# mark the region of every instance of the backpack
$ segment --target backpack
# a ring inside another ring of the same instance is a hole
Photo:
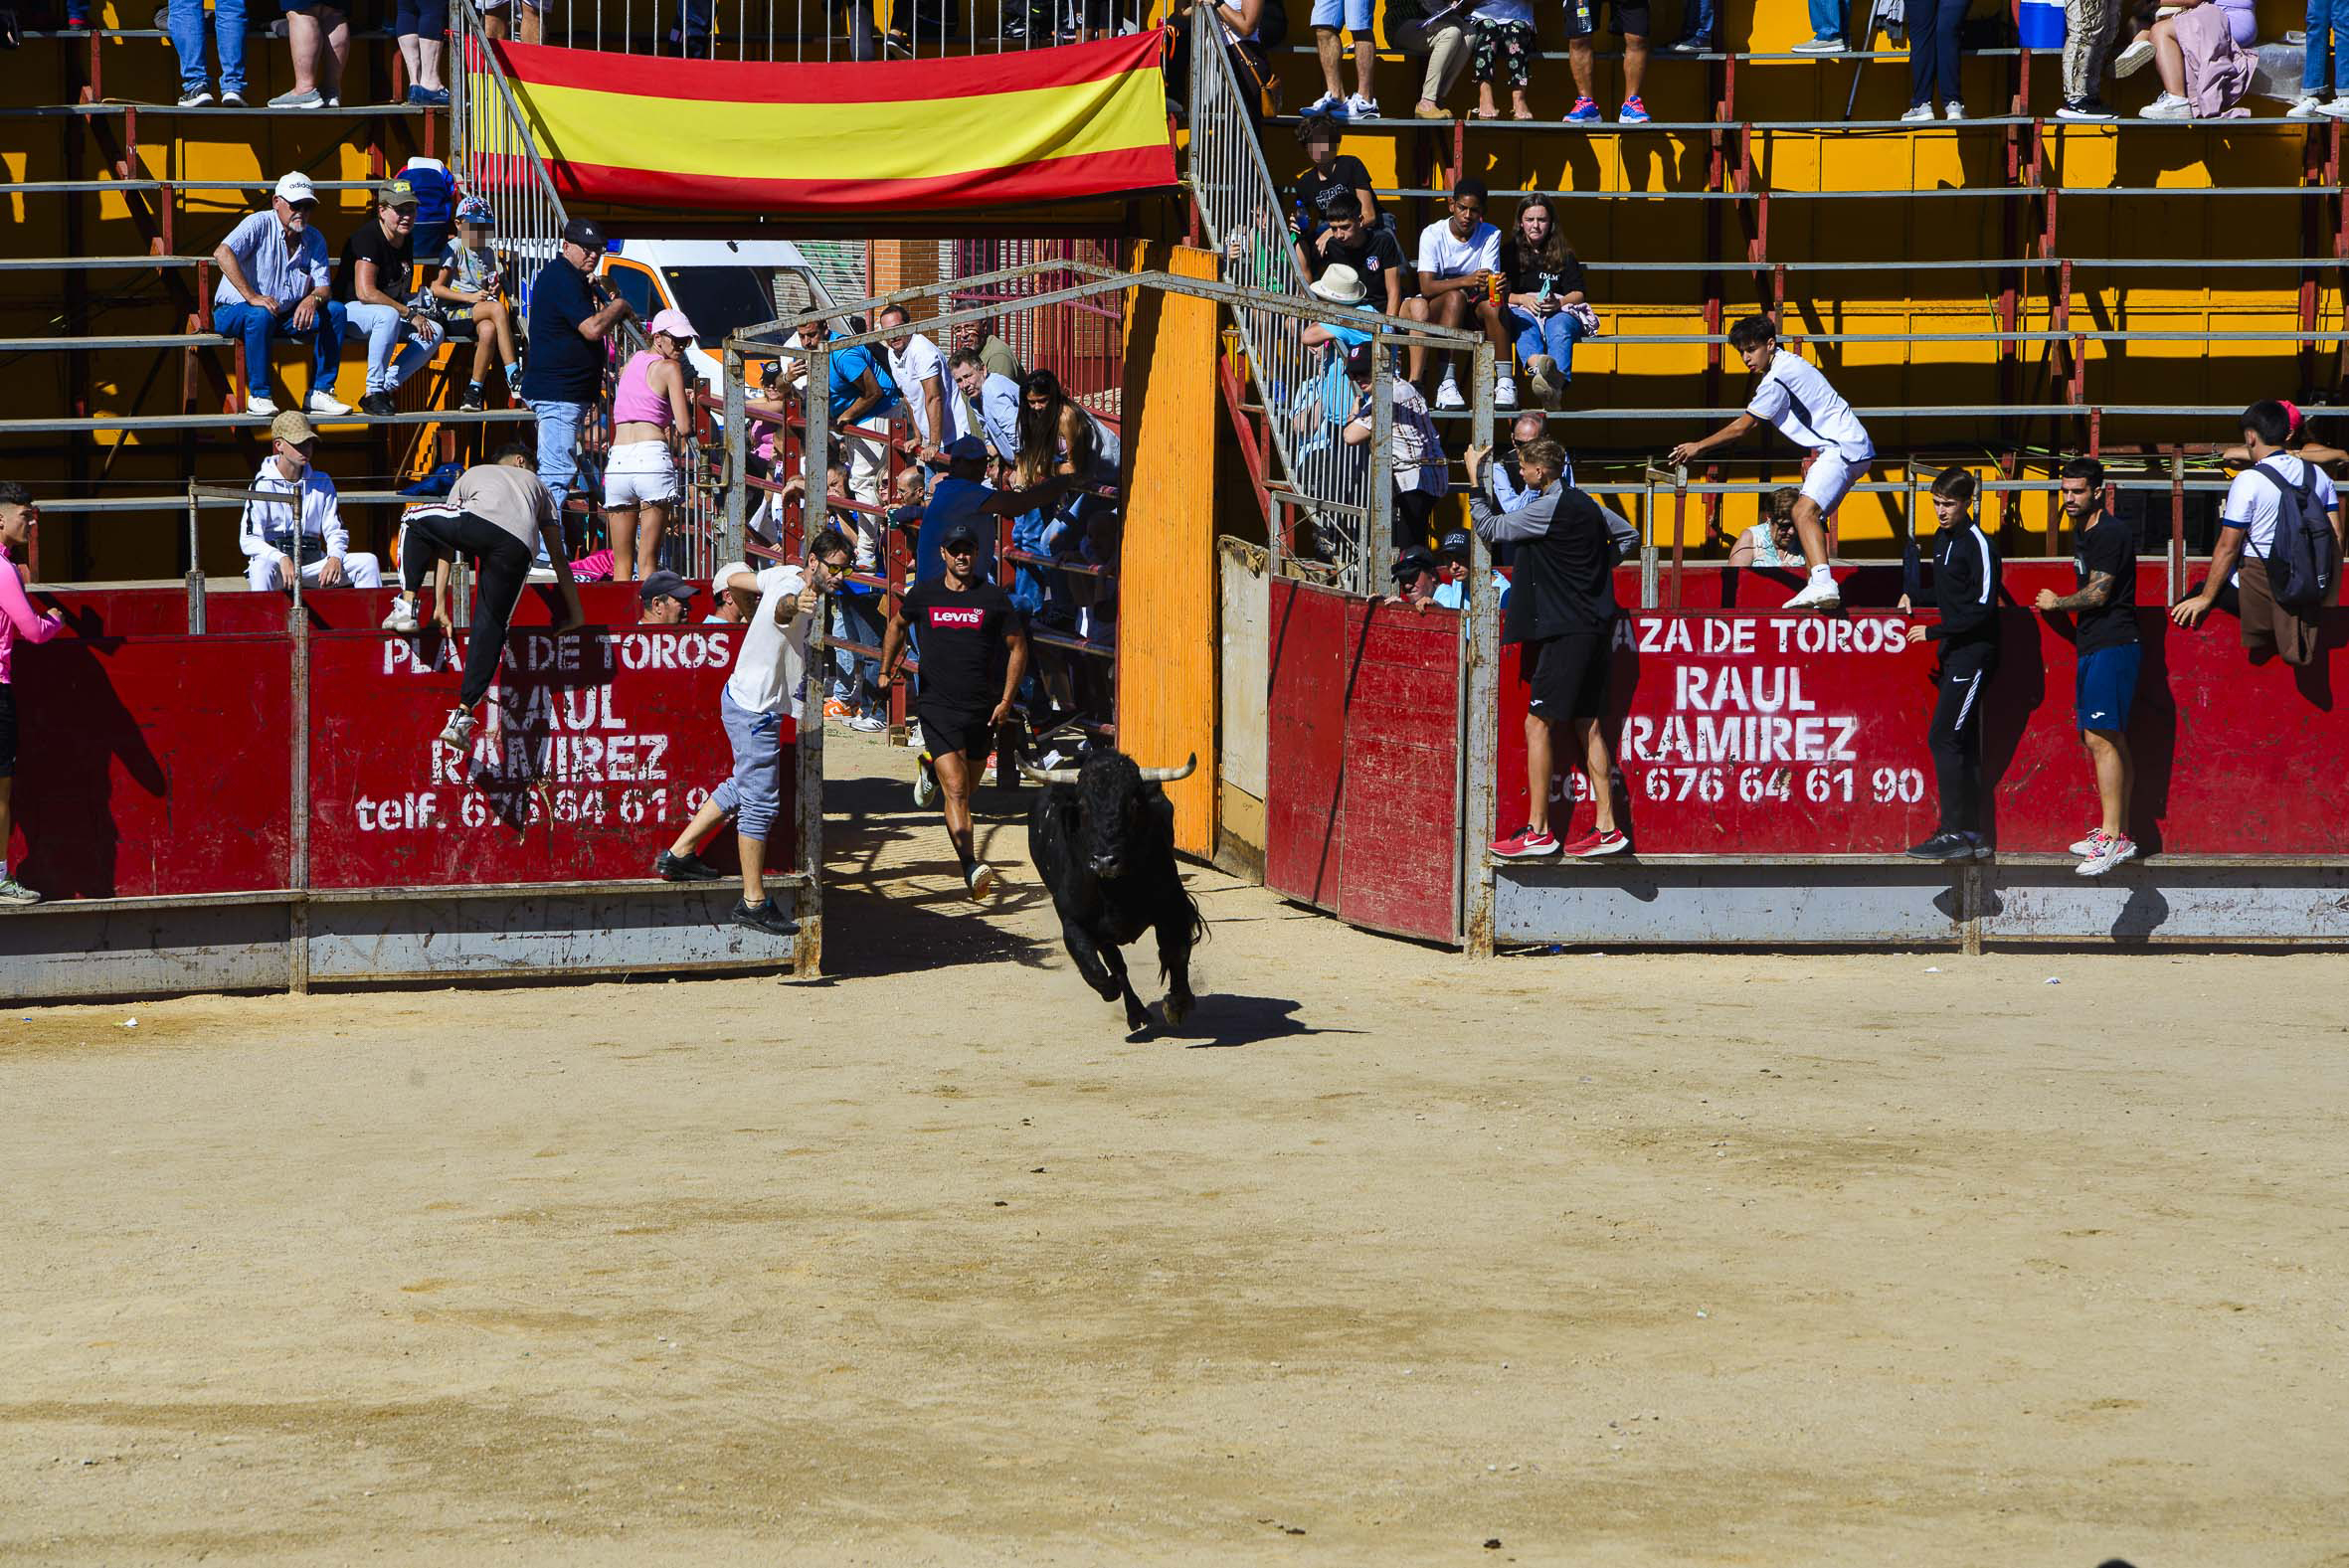
[[[2286,483],[2279,472],[2263,461],[2256,467],[2278,491],[2275,529],[2265,560],[2271,596],[2277,607],[2293,610],[2312,609],[2325,602],[2338,567],[2333,557],[2333,537],[2330,521],[2317,499],[2315,466],[2303,459],[2304,477],[2297,487]]]

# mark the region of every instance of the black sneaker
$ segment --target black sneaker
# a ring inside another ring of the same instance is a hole
[[[2085,99],[2067,100],[2057,113],[2057,118],[2075,121],[2102,122],[2115,120],[2118,116],[2097,98],[2090,97]]]
[[[1972,858],[1978,861],[1993,859],[1994,850],[1983,833],[1970,831],[1963,835],[1969,847]]]
[[[706,863],[697,854],[677,855],[664,849],[656,857],[654,870],[661,879],[671,882],[708,882],[722,880],[724,873]]]
[[[1959,832],[1939,832],[1924,841],[1905,850],[1907,856],[1921,860],[1943,862],[1974,858],[1974,847],[1967,835]]]
[[[459,404],[459,411],[464,412],[480,412],[485,410],[485,392],[480,383],[471,383],[466,387]]]
[[[358,406],[360,413],[369,417],[381,418],[394,416],[399,412],[391,393],[379,391],[365,395]]]
[[[732,915],[733,923],[739,926],[777,936],[796,936],[799,929],[796,921],[779,911],[773,899],[768,899],[755,906],[739,901]]]

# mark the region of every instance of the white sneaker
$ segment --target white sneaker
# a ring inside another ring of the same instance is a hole
[[[1949,121],[1963,121],[1969,117],[1962,102],[1950,101],[1944,105],[1944,118]]]
[[[1356,92],[1347,99],[1344,108],[1346,116],[1351,119],[1373,119],[1379,116],[1379,106],[1376,100]]]
[[[304,407],[308,414],[338,418],[352,414],[351,408],[335,399],[329,392],[313,388],[307,396]]]
[[[2111,73],[2116,79],[2131,76],[2152,61],[2155,52],[2154,45],[2149,33],[2141,33],[2112,60]]]
[[[2080,840],[2077,841],[2068,847],[2068,852],[2077,857],[2086,857],[2097,853],[2103,838],[2100,827],[2093,829]]]
[[[1546,355],[1533,355],[1528,358],[1526,365],[1530,388],[1536,398],[1548,407],[1555,407],[1554,400],[1563,388],[1557,373],[1557,362],[1553,357]]]
[[[406,595],[395,596],[389,612],[382,623],[382,629],[403,634],[414,634],[419,627],[414,597]]]
[[[2138,847],[2124,836],[2101,840],[2095,852],[2083,860],[2076,869],[2076,874],[2082,877],[2100,877],[2122,862],[2135,856]]]
[[[1849,52],[1845,41],[1841,36],[1834,37],[1819,36],[1791,46],[1791,53],[1802,55],[1837,55]]]
[[[1899,116],[1900,122],[1929,122],[1935,118],[1932,103],[1926,102],[1913,105]]]
[[[967,885],[970,896],[974,901],[985,901],[991,896],[995,880],[995,872],[984,862],[975,862],[967,874]]]
[[[464,708],[453,709],[438,741],[461,755],[467,750],[477,727],[477,721]]]
[[[1824,610],[1841,609],[1840,588],[1831,580],[1819,580],[1813,582],[1786,604],[1785,609]]]
[[[905,726],[905,744],[907,748],[921,752],[924,745],[921,725],[917,719],[909,720]]]
[[[859,733],[876,733],[884,731],[887,727],[886,721],[880,715],[868,712],[855,715],[847,721],[849,729]]]
[[[246,400],[245,411],[248,415],[271,418],[279,411],[273,401],[265,395],[249,394]]]
[[[1515,410],[1519,403],[1519,396],[1514,377],[1505,375],[1497,377],[1494,395],[1494,402],[1497,409]]]
[[[1435,407],[1440,410],[1458,410],[1466,407],[1466,401],[1455,380],[1447,379],[1439,386]]]
[[[2349,117],[2349,98],[2337,96],[2322,104],[2317,111],[2329,117],[2340,118]]]
[[[2315,118],[2325,113],[2327,100],[2312,93],[2304,93],[2297,98],[2286,112],[2286,118],[2306,120]]]
[[[1321,96],[1305,106],[1300,112],[1302,116],[1325,115],[1342,118],[1347,112],[1348,99],[1338,92],[1326,92]]]
[[[2193,118],[2192,104],[2186,98],[2163,91],[2157,98],[2140,109],[2139,117],[2152,120],[2180,120]]]

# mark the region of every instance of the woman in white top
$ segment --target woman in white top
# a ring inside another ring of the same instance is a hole
[[[619,372],[613,406],[613,437],[605,468],[605,508],[614,561],[614,581],[639,581],[651,573],[668,513],[680,490],[673,450],[692,427],[682,349],[697,336],[689,320],[676,308],[659,311],[649,324],[652,346],[632,357]]]
[[[1805,563],[1794,520],[1795,506],[1802,492],[1796,486],[1783,486],[1770,493],[1765,518],[1743,532],[1732,548],[1728,558],[1728,566],[1802,571]]]

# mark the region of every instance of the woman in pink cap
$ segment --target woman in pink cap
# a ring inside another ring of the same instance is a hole
[[[11,797],[18,740],[12,669],[14,645],[19,638],[34,643],[47,642],[63,629],[63,617],[57,612],[37,613],[23,586],[19,568],[11,555],[27,551],[39,512],[25,488],[14,481],[0,481],[0,902],[34,904],[41,896],[11,878],[6,865],[11,829]]]
[[[613,437],[605,468],[605,507],[617,581],[640,581],[653,570],[660,538],[680,487],[674,451],[692,426],[683,350],[697,335],[682,311],[666,307],[648,323],[652,346],[632,356],[619,372],[613,410]]]

